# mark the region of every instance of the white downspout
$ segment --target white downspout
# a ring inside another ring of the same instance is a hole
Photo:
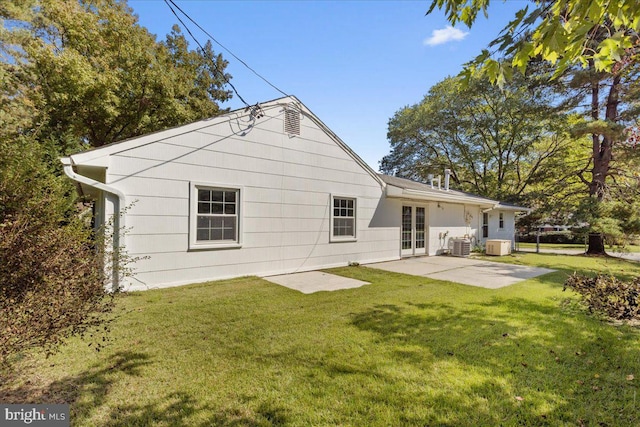
[[[125,216],[123,210],[126,205],[125,198],[125,194],[113,187],[88,177],[77,174],[73,169],[72,159],[68,157],[64,157],[60,159],[63,165],[64,173],[72,180],[117,196],[117,205],[114,211],[115,218],[114,222],[113,241],[113,252],[115,257],[118,253],[118,249],[124,245],[124,235],[121,236],[121,230],[125,230]],[[120,284],[120,277],[118,269],[114,266],[112,273],[112,283],[114,290],[118,288]],[[122,238],[122,245],[120,241]]]

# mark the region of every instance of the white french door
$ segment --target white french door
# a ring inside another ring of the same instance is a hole
[[[422,255],[426,254],[426,243],[427,239],[426,232],[426,210],[425,206],[406,205],[402,205],[402,211],[401,234],[401,256],[407,256]]]

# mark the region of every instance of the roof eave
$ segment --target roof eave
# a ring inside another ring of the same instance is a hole
[[[508,211],[519,212],[531,213],[534,210],[531,208],[519,206],[506,205],[498,204],[496,207],[496,209]]]
[[[449,193],[445,191],[437,193],[433,193],[417,190],[402,188],[388,184],[387,185],[386,196],[392,198],[399,198],[424,201],[463,204],[470,204],[479,206],[483,208],[494,208],[498,203],[496,201],[463,196],[453,193]]]

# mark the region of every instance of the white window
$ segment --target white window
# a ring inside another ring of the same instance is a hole
[[[504,213],[499,213],[499,227],[500,229],[504,229]]]
[[[191,185],[190,249],[206,249],[239,247],[241,242],[241,211],[241,192],[239,188],[232,188],[198,184]]]
[[[356,215],[357,213],[356,198],[339,196],[332,196],[331,233],[331,241],[352,241],[356,240]]]

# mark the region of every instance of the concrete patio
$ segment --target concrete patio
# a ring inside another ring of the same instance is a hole
[[[492,289],[496,289],[555,271],[550,269],[509,264],[487,261],[481,259],[446,256],[437,256],[433,257],[423,256],[366,265],[366,267],[376,268],[399,273],[408,274]]]
[[[447,256],[430,257],[424,256],[364,265],[364,267],[375,268],[398,273],[414,275],[492,289],[496,289],[513,284],[517,282],[553,272],[551,269],[523,266],[493,262],[471,258],[462,258]],[[306,272],[266,277],[268,281],[308,294],[321,291],[333,291],[338,290],[356,288],[369,283],[318,271]]]

